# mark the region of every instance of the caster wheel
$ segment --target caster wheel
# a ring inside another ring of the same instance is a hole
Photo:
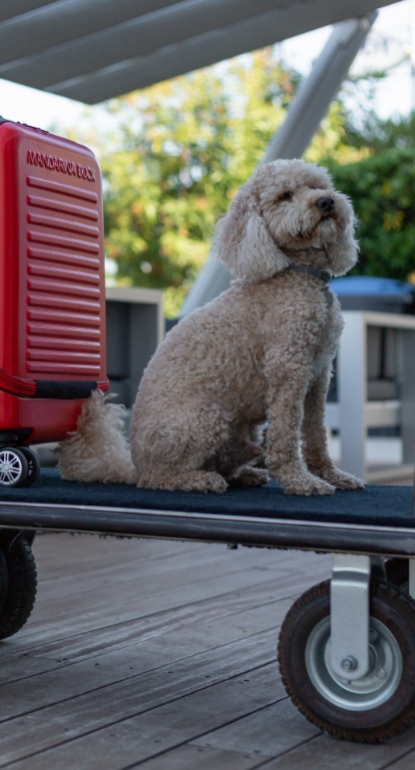
[[[41,467],[39,459],[35,451],[28,447],[23,446],[18,448],[24,455],[26,459],[28,467],[28,472],[25,481],[20,485],[25,486],[30,486],[35,483],[38,479],[40,475]]]
[[[20,449],[7,447],[0,449],[0,485],[12,487],[21,486],[25,483],[28,475],[28,462],[23,452]]]
[[[349,681],[340,677],[332,670],[330,656],[330,582],[326,581],[312,588],[298,599],[289,612],[282,626],[278,648],[279,665],[284,685],[294,704],[315,725],[338,738],[360,742],[381,742],[402,732],[415,722],[415,604],[409,596],[387,582],[372,582],[370,601],[370,668],[366,675],[356,680]]]
[[[35,561],[29,544],[23,535],[12,531],[5,533],[3,530],[0,534],[0,640],[6,639],[19,631],[28,620],[35,603],[37,587],[37,575]]]

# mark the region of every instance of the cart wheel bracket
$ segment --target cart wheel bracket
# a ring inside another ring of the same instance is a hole
[[[334,673],[345,680],[354,681],[366,675],[370,668],[369,651],[369,590],[371,571],[371,558],[365,555],[343,554],[335,554],[333,560],[333,567],[330,592],[331,612],[331,665]]]

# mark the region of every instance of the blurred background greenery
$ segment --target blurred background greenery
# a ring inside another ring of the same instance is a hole
[[[74,138],[93,144],[98,154],[103,174],[106,245],[110,280],[120,285],[159,288],[165,291],[165,315],[175,317],[208,254],[215,223],[226,211],[239,186],[246,181],[260,161],[272,136],[284,119],[287,108],[301,80],[299,73],[283,64],[275,48],[268,48],[215,67],[207,68],[110,102],[107,109],[115,119],[111,127],[89,128],[94,134],[81,137],[79,127],[73,130]],[[307,151],[305,158],[328,167],[336,185],[352,199],[359,220],[358,233],[361,257],[353,273],[410,280],[415,270],[415,114],[387,121],[376,116],[371,99],[371,86],[384,72],[375,76],[347,79]]]

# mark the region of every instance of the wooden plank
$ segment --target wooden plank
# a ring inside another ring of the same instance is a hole
[[[198,584],[204,586],[209,581],[216,580],[233,575],[237,576],[252,569],[263,579],[274,576],[279,580],[294,570],[290,564],[266,563],[260,570],[251,559],[244,560],[236,560],[231,557],[223,565],[217,559],[207,563],[200,560],[198,564],[175,565],[168,571],[160,567],[160,575],[156,571],[145,574],[140,570],[129,564],[122,567],[97,572],[93,577],[76,575],[69,581],[72,585],[68,586],[68,572],[63,580],[43,582],[41,571],[39,569],[39,576],[42,581],[39,591],[48,603],[44,605],[46,611],[70,612],[74,605],[78,607],[82,601],[87,605],[103,605],[111,599],[108,592],[116,593],[122,587],[121,599],[124,595],[142,599],[165,592],[171,593],[173,589],[182,590],[191,584],[192,590],[196,594]]]
[[[201,737],[192,741],[192,745],[214,749],[243,752],[264,759],[292,750],[294,746],[301,745],[306,741],[316,737],[321,731],[306,720],[293,705],[290,700],[282,699],[275,703],[241,718],[235,719],[211,732],[207,732]],[[310,763],[309,768],[314,766]]]
[[[415,766],[415,750],[412,750],[400,758],[399,760],[391,762],[390,764],[384,765],[385,770],[404,770],[412,770]],[[415,739],[414,732],[412,729],[413,740],[413,744],[415,744]],[[403,753],[404,746],[400,746],[402,753]]]
[[[223,546],[155,541],[137,541],[49,535],[36,540],[40,585],[37,613],[21,633],[0,645],[0,767],[13,770],[44,770],[47,766],[64,770],[139,770],[203,770],[213,768],[220,770],[308,770],[315,767],[321,770],[357,770],[409,769],[415,758],[415,729],[384,746],[346,745],[322,734],[296,711],[282,687],[275,659],[278,628],[295,596],[328,574],[331,559],[310,554],[252,549],[226,550]]]
[[[292,600],[279,601],[274,604],[258,606],[220,618],[220,622],[214,623],[210,618],[191,627],[179,627],[143,642],[138,640],[130,646],[107,650],[103,648],[77,662],[61,659],[61,663],[54,658],[18,654],[5,656],[1,659],[0,674],[0,686],[24,680],[26,688],[37,688],[41,678],[31,678],[48,671],[54,672],[61,668],[72,667],[68,674],[62,672],[61,677],[72,679],[69,675],[75,673],[78,665],[84,689],[92,684],[89,672],[99,668],[108,679],[101,679],[101,684],[110,682],[110,675],[116,681],[140,672],[159,668],[172,662],[181,660],[267,630],[271,631],[272,644],[275,649],[278,632],[278,622],[288,610]]]
[[[125,721],[137,714],[175,702],[246,672],[275,658],[276,630],[293,599],[287,597],[306,587],[313,566],[320,573],[327,573],[328,558],[303,553],[295,564],[290,553],[253,549],[226,550],[223,546],[139,541],[48,535],[35,541],[40,582],[38,603],[32,619],[21,633],[1,646],[0,767],[27,754],[34,769],[34,752],[39,751],[40,767],[48,763],[49,747],[66,741],[68,734],[81,737],[92,730],[111,730],[114,722]],[[72,748],[67,755],[73,761]]]
[[[408,753],[415,743],[415,731],[412,729],[406,733],[384,744],[361,744],[349,742],[338,741],[329,736],[322,734],[309,743],[297,747],[285,754],[261,765],[261,770],[310,770],[310,768],[321,770],[358,770],[362,769],[367,770],[414,770],[414,753]],[[399,759],[404,754],[408,754],[408,764],[405,764],[406,757]]]
[[[67,770],[80,767],[84,770],[121,770],[147,758],[188,741],[211,729],[254,710],[260,709],[275,701],[277,689],[269,687],[269,680],[275,670],[275,664],[252,672],[248,678],[243,674],[181,697],[179,705],[176,698],[157,707],[151,707],[122,719],[113,717],[110,723],[100,728],[89,721],[89,732],[84,725],[82,734],[82,715],[75,714],[79,699],[72,701],[64,716],[61,710],[56,714],[47,709],[34,715],[8,723],[8,734],[3,741],[0,737],[0,755],[4,766],[19,759],[13,766],[17,770],[44,770],[45,766]],[[101,697],[101,713],[106,709],[107,719],[114,703],[111,696],[109,701]],[[15,731],[20,722],[19,741]],[[73,720],[76,715],[77,729],[73,728]],[[140,691],[135,695],[139,702]]]
[[[82,635],[88,643],[88,634],[100,634],[102,642],[114,632],[119,639],[118,644],[129,643],[138,635],[146,633],[148,637],[161,632],[171,622],[176,625],[191,624],[210,617],[215,618],[240,611],[250,605],[266,604],[279,599],[282,595],[293,597],[307,586],[304,574],[291,565],[280,569],[270,570],[241,570],[223,577],[215,577],[198,582],[152,593],[150,588],[141,596],[141,583],[131,578],[131,585],[128,591],[123,590],[121,599],[116,585],[107,586],[105,591],[101,589],[97,608],[88,593],[82,602],[76,593],[71,602],[68,597],[62,602],[66,608],[63,617],[59,615],[60,598],[48,602],[49,613],[42,617],[42,611],[32,613],[33,617],[19,635],[16,642],[19,652],[30,651],[31,654],[56,655],[56,650],[66,657],[71,654],[70,649],[74,644],[77,649]],[[318,563],[318,578],[327,573],[327,561],[323,558]],[[108,612],[108,605],[116,608],[116,616]],[[46,641],[50,645],[48,650],[43,646]],[[67,646],[61,641],[67,637]],[[36,621],[40,614],[41,622]],[[274,578],[269,582],[270,575]]]
[[[252,606],[278,604],[278,599],[285,602],[282,606],[283,614],[275,615],[273,608],[269,606],[268,627],[273,626],[281,622],[298,591],[298,580],[287,599],[283,601],[274,584],[262,583],[249,587],[249,574],[241,581],[243,590],[206,598],[193,603],[189,601],[178,604],[172,599],[172,610],[168,606],[168,595],[160,610],[157,606],[151,612],[151,600],[145,603],[147,612],[127,613],[127,617],[117,616],[111,624],[108,615],[102,620],[92,612],[85,617],[75,619],[72,626],[71,619],[65,619],[56,626],[50,629],[42,627],[40,633],[24,634],[16,646],[20,651],[60,660],[64,658],[73,660],[101,653],[105,650],[114,649],[134,644],[138,641],[145,641],[183,627],[192,629],[195,624],[205,621],[218,621],[228,613],[236,614]]]
[[[71,652],[74,659],[101,656],[109,652],[116,669],[115,655],[118,649],[120,664],[125,660],[130,662],[136,653],[127,646],[126,654],[122,653],[123,645],[140,643],[143,651],[143,637],[139,635],[145,633],[155,652],[155,667],[166,655],[165,635],[168,634],[168,659],[174,659],[174,655],[195,654],[206,648],[234,640],[249,633],[276,626],[291,602],[280,606],[280,616],[276,615],[272,603],[273,597],[259,587],[257,592],[243,592],[238,597],[228,596],[226,606],[222,608],[220,596],[210,607],[201,604],[189,612],[186,623],[173,611],[163,620],[161,616],[150,619],[143,616],[141,629],[138,625],[123,643],[123,633],[129,633],[118,626],[112,639],[107,607],[105,608],[107,627],[106,639],[110,639],[108,651],[100,627],[85,636],[78,636],[67,641],[56,642],[56,648],[50,658],[36,657],[48,652],[42,648],[42,638],[49,644],[52,635],[63,637],[63,628],[59,624],[53,627],[47,613],[51,611],[49,598],[40,591],[37,607],[43,606],[45,617],[43,628],[44,637],[39,637],[39,624],[30,620],[25,630],[0,646],[0,683],[23,679],[49,669],[53,670],[69,664],[64,658]],[[41,577],[43,561],[54,561],[60,566],[66,553],[67,541],[74,540],[69,536],[48,536],[39,539],[43,550],[38,557]],[[260,558],[258,570],[267,575],[263,557],[269,557],[271,552],[254,549],[243,549],[244,553],[253,554]],[[299,554],[300,560],[296,571],[301,572],[303,561],[309,579],[309,554]],[[99,539],[86,536],[80,539],[88,544],[92,542],[98,554],[102,544]],[[125,544],[111,539],[111,544],[116,546],[114,559],[119,563],[117,548]],[[213,546],[214,553],[221,558],[223,553],[223,546]],[[212,548],[202,547],[202,554],[212,553]],[[152,544],[161,546],[161,557],[165,556],[164,543]],[[69,584],[74,580],[70,573],[65,579]],[[147,550],[153,559],[154,547]],[[266,623],[262,618],[264,604]],[[233,558],[237,555],[232,551],[228,554]],[[79,611],[87,612],[86,607],[82,606]],[[212,625],[217,617],[221,622]],[[189,632],[191,622],[196,623]],[[322,564],[320,557],[315,563]],[[160,644],[154,642],[160,638]],[[72,646],[70,651],[66,645]]]
[[[271,632],[264,632],[211,650],[177,659],[178,651],[171,653],[166,649],[166,661],[151,649],[144,651],[140,648],[129,658],[124,654],[118,668],[111,662],[91,660],[63,669],[54,670],[32,678],[29,684],[26,679],[1,686],[0,721],[42,709],[43,714],[50,709],[53,713],[48,718],[52,719],[58,711],[66,708],[66,702],[79,697],[79,709],[85,709],[85,723],[90,724],[94,719],[107,721],[112,718],[123,719],[138,708],[154,707],[165,699],[175,698],[192,690],[203,688],[228,676],[234,676],[275,660],[275,635]],[[106,706],[112,701],[112,709]],[[101,695],[97,699],[97,690]]]
[[[46,585],[50,581],[61,580],[64,585],[68,572],[75,578],[88,575],[93,578],[98,574],[107,574],[108,569],[117,574],[117,570],[130,565],[135,570],[154,570],[157,566],[164,569],[181,558],[186,560],[189,553],[194,559],[197,550],[204,551],[207,547],[203,544],[133,538],[120,538],[61,533],[44,533],[34,539],[33,549],[38,565],[41,565],[42,578]]]
[[[159,755],[134,766],[147,770],[251,770],[258,767],[258,758],[236,751],[226,751],[200,747],[189,744],[184,744],[175,749],[170,750],[165,753]]]
[[[99,540],[94,549],[100,555],[100,562],[93,560],[92,567],[86,572],[81,568],[83,563],[76,560],[74,564],[66,565],[62,576],[56,575],[51,579],[45,578],[43,569],[36,554],[39,576],[42,581],[42,594],[52,600],[66,596],[96,593],[97,597],[104,600],[102,585],[123,584],[126,589],[130,584],[137,591],[138,585],[140,596],[152,594],[191,583],[195,584],[212,578],[253,569],[264,572],[276,570],[280,574],[291,568],[292,562],[285,553],[281,556],[280,552],[274,551],[263,554],[253,549],[238,549],[238,551],[229,551],[223,546],[204,547],[201,554],[198,548],[183,553],[179,551],[174,558],[170,557],[161,558],[157,561],[148,559],[145,549],[138,549],[134,559],[129,559],[117,549],[119,563],[106,548],[101,555]],[[91,557],[85,554],[84,561],[91,561]],[[67,581],[70,574],[71,580]]]
[[[189,543],[186,552],[179,548],[176,554],[161,556],[157,559],[152,559],[147,549],[150,544],[154,546],[154,541],[138,541],[134,550],[123,551],[124,541],[105,541],[87,536],[69,539],[68,550],[75,557],[64,564],[62,574],[58,573],[59,565],[51,580],[45,573],[45,568],[35,546],[34,550],[44,594],[63,596],[102,588],[103,580],[108,586],[115,575],[117,582],[131,583],[134,575],[136,586],[139,579],[140,595],[147,591],[152,593],[171,586],[171,578],[175,581],[174,585],[187,584],[193,580],[197,582],[209,577],[229,574],[230,572],[245,571],[251,567],[264,570],[271,569],[284,570],[291,567],[292,560],[287,553],[276,550],[248,549],[228,550],[223,545],[205,546]],[[78,545],[83,539],[89,544],[89,553]],[[315,554],[303,554],[312,560]]]

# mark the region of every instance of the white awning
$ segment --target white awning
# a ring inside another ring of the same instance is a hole
[[[0,4],[0,78],[92,104],[127,93],[222,60],[275,43],[305,32],[355,17],[361,17],[380,7],[391,4],[397,0],[180,0],[29,0],[3,0]]]

